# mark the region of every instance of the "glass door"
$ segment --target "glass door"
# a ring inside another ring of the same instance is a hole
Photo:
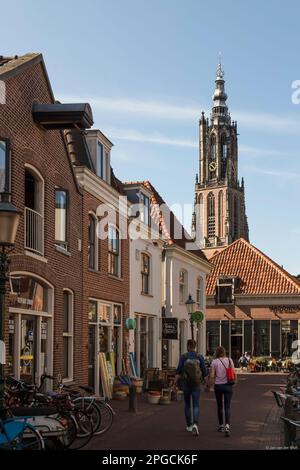
[[[239,364],[238,363],[239,358],[242,356],[243,352],[243,321],[241,320],[237,320],[235,321],[231,321],[231,357],[235,365]]]
[[[22,315],[21,320],[21,331],[20,354],[20,378],[28,383],[35,383],[36,375],[36,354],[37,346],[36,342],[37,320],[36,316],[30,315]]]

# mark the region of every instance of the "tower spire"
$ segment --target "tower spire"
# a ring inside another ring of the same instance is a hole
[[[215,125],[227,123],[230,118],[228,112],[228,108],[226,103],[227,97],[225,90],[224,70],[222,68],[221,57],[221,53],[219,53],[219,60],[218,65],[216,71],[215,88],[213,96],[212,121]]]

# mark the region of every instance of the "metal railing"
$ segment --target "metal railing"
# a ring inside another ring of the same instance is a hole
[[[42,215],[38,212],[32,209],[25,207],[25,248],[34,252],[40,255],[44,255],[44,219]]]

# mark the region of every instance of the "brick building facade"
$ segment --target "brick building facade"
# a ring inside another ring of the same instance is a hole
[[[100,131],[86,131],[92,124],[91,111],[88,104],[64,105],[56,104],[41,53],[0,60],[0,79],[5,83],[6,103],[0,106],[0,193],[9,190],[12,203],[22,211],[15,247],[11,254],[10,284],[7,295],[6,329],[7,373],[37,384],[44,372],[66,381],[92,385],[98,392],[100,379],[98,352],[116,352],[116,372],[121,372],[122,360],[126,356],[127,340],[124,325],[129,309],[129,251],[127,238],[119,236],[116,243],[114,230],[111,240],[97,238],[98,206],[102,203],[113,204],[118,214],[118,200],[122,192],[122,185],[113,174],[110,164],[110,152],[112,145]],[[105,168],[106,176],[97,169],[98,156],[93,151],[93,144],[101,146],[103,166],[106,157]],[[119,214],[114,228],[119,231],[120,219]],[[91,221],[94,217],[94,233],[91,239]],[[117,242],[119,252],[118,263],[114,248]],[[96,258],[91,266],[92,249]],[[92,311],[96,303],[96,318]],[[4,187],[8,180],[10,188]]]

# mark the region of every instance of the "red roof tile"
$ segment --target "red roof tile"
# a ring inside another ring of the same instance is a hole
[[[214,295],[218,276],[231,276],[239,278],[238,288],[235,293],[248,295],[273,294],[300,294],[300,282],[267,256],[244,239],[240,238],[223,250],[212,257],[209,261],[213,264],[213,269],[210,274],[207,281],[207,295]]]

